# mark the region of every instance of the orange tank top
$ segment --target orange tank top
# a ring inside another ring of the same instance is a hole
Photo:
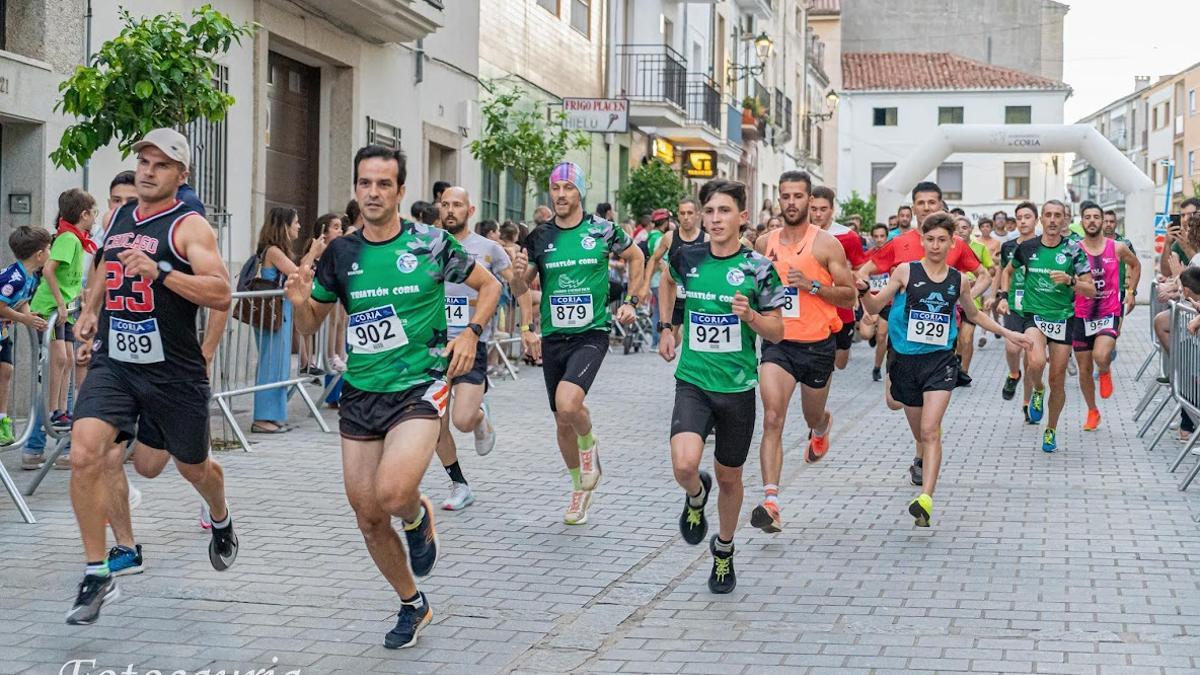
[[[769,232],[766,248],[766,256],[774,263],[776,270],[788,293],[788,301],[783,308],[784,340],[802,342],[818,342],[826,339],[833,333],[841,329],[843,325],[834,305],[810,293],[805,289],[797,289],[787,285],[789,269],[797,269],[807,277],[825,286],[832,286],[832,276],[813,254],[814,241],[820,229],[810,224],[803,239],[798,244],[785,244],[781,242],[782,227]]]

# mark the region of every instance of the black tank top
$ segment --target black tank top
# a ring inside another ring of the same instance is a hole
[[[707,232],[700,226],[697,238],[691,241],[684,241],[680,235],[680,230],[675,230],[667,253],[668,261],[672,258],[681,247],[685,246],[689,246],[697,244],[702,244],[707,242]]]
[[[913,261],[909,268],[909,280],[905,290],[905,304],[906,314],[912,310],[939,313],[952,313],[961,293],[961,273],[951,267],[943,282],[936,282],[931,279],[920,261]]]
[[[186,217],[196,212],[181,201],[174,206],[150,217],[137,218],[135,204],[127,204],[115,214],[105,235],[98,255],[100,261],[94,273],[104,274],[106,287],[93,353],[93,363],[127,371],[155,382],[207,382],[207,369],[197,336],[197,305],[167,288],[161,280],[150,281],[142,277],[128,277],[117,254],[128,249],[139,249],[156,262],[167,261],[175,271],[191,274],[193,268],[175,251],[173,238],[175,227]]]

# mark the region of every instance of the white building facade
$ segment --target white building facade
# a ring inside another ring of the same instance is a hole
[[[1070,91],[1066,85],[1016,71],[990,66],[947,54],[846,54],[843,58],[843,91],[838,128],[838,185],[842,199],[854,191],[864,198],[874,193],[876,184],[941,124],[1062,124],[1064,103]],[[1037,154],[954,154],[926,178],[939,184],[950,207],[960,207],[974,217],[989,216],[998,209],[1012,212],[1014,206],[1024,200],[1065,199],[1066,157],[1060,153]],[[889,214],[880,214],[876,218],[885,223]],[[952,69],[941,68],[941,64],[952,64]]]

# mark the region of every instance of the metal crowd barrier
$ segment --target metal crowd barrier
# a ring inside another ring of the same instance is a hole
[[[1133,420],[1137,421],[1154,400],[1159,393],[1166,391],[1169,365],[1166,360],[1167,356],[1154,328],[1154,320],[1161,312],[1169,309],[1169,304],[1159,299],[1158,286],[1157,282],[1152,282],[1150,291],[1149,314],[1149,323],[1152,348],[1138,370],[1138,378],[1157,357],[1158,362],[1157,377],[1148,384],[1145,392],[1135,409]],[[1149,428],[1149,423],[1143,423],[1138,434],[1139,438],[1145,435]],[[1164,406],[1171,398],[1168,390],[1160,406]]]
[[[9,330],[14,360],[13,376],[10,384],[9,415],[14,421],[14,427],[20,430],[12,443],[0,447],[0,451],[22,448],[33,434],[39,401],[44,407],[45,399],[42,395],[39,361],[46,358],[44,350],[38,355],[39,340],[36,329],[12,325]],[[26,523],[33,524],[37,521],[11,476],[0,463],[0,481]],[[28,378],[18,377],[22,364],[28,364]],[[13,414],[19,408],[28,413],[23,418]]]
[[[289,398],[293,393],[300,396],[323,432],[329,433],[330,429],[304,384],[312,380],[314,376],[301,374],[293,363],[291,349],[283,353],[276,351],[281,340],[277,336],[279,332],[270,328],[275,316],[271,302],[275,298],[288,302],[282,290],[234,292],[229,319],[221,329],[225,332],[213,357],[212,398],[242,449],[248,452],[252,450],[252,445],[236,421],[231,403],[232,398],[275,389],[287,389]],[[239,303],[255,304],[264,309],[247,315],[255,324],[251,325],[237,319]],[[318,364],[324,363],[325,328],[323,325],[316,342]],[[260,365],[265,358],[269,361],[265,368],[277,367],[280,362],[286,364],[275,377],[271,373],[260,374]],[[275,310],[283,312],[283,306],[279,305]]]
[[[43,454],[43,464],[23,493],[27,496],[32,496],[46,476],[54,467],[55,462],[64,450],[70,439],[70,429],[61,429],[54,427],[50,418],[49,385],[47,373],[50,360],[51,345],[54,339],[54,326],[57,320],[57,312],[53,312],[47,319],[49,327],[42,335],[39,354],[36,362],[37,372],[35,376],[37,384],[37,394],[34,400],[36,413],[40,415],[46,436],[46,444]],[[67,386],[74,388],[74,342],[68,342],[68,346],[71,350],[71,379],[67,382]],[[67,330],[73,329],[69,324]]]
[[[1194,420],[1200,420],[1200,337],[1187,331],[1187,324],[1199,314],[1196,309],[1184,303],[1172,302],[1170,351],[1171,369],[1169,377],[1172,397],[1176,403],[1174,410],[1155,441],[1162,437],[1170,426],[1170,421],[1184,411]],[[1200,439],[1200,430],[1196,430],[1171,464],[1170,471],[1175,472],[1189,454],[1195,452],[1194,448]],[[1200,472],[1199,460],[1179,486],[1179,490],[1186,490]]]
[[[1153,321],[1155,316],[1162,311],[1168,308],[1166,304],[1159,299],[1158,294],[1157,281],[1152,281],[1150,288],[1149,308],[1150,312],[1151,330],[1151,338],[1153,349],[1149,352],[1135,375],[1135,381],[1140,379],[1144,373],[1152,363],[1155,356],[1161,352],[1161,347],[1157,335],[1153,329]]]

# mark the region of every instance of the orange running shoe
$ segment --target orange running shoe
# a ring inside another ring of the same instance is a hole
[[[1100,411],[1097,409],[1088,410],[1087,418],[1083,428],[1086,431],[1093,431],[1097,429],[1100,423],[1101,419]]]
[[[777,533],[781,531],[782,527],[780,511],[778,504],[772,501],[764,501],[761,505],[757,506],[752,512],[751,517],[751,525],[768,533]]]
[[[1110,398],[1113,393],[1113,385],[1111,371],[1107,372],[1099,373],[1099,389],[1101,398],[1106,399]]]
[[[806,463],[814,463],[822,459],[827,453],[829,449],[829,436],[832,430],[832,414],[827,412],[826,417],[825,434],[817,436],[810,429],[809,436],[809,441],[804,458]]]

